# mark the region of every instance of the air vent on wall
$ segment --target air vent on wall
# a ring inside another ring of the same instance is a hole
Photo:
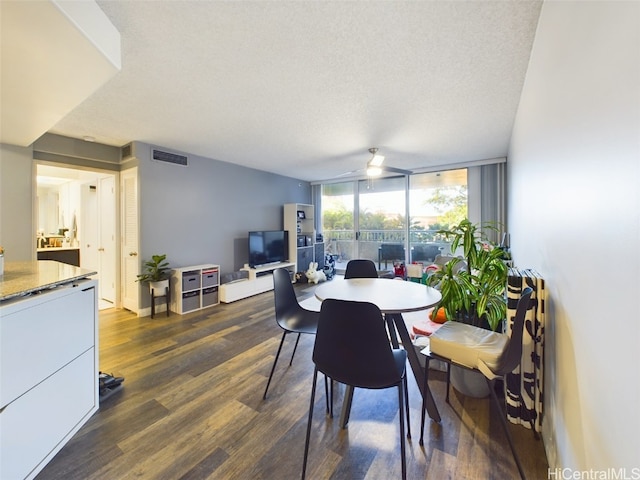
[[[121,159],[123,160],[127,160],[133,157],[133,148],[131,143],[129,143],[121,148]]]
[[[187,166],[188,162],[188,158],[186,156],[172,153],[166,152],[159,150],[153,149],[152,156],[153,160],[165,162],[185,166]]]

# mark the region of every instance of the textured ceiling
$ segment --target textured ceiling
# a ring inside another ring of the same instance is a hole
[[[50,132],[78,138],[91,135],[100,143],[121,146],[133,140],[310,181],[328,179],[363,167],[370,156],[366,149],[377,146],[390,166],[413,169],[506,156],[541,5],[540,1],[375,1],[371,2],[267,1],[97,1],[122,37],[122,71],[52,128]]]

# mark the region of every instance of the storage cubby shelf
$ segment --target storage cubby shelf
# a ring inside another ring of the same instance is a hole
[[[179,314],[183,314],[194,311],[213,306],[219,304],[219,265],[209,264],[177,268],[172,271],[171,286],[171,311]]]

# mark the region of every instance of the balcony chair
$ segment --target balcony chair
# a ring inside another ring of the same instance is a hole
[[[405,260],[405,252],[404,245],[400,244],[381,244],[378,251],[378,268],[381,268],[381,262],[384,261],[386,270],[388,263],[389,260],[394,261],[398,260],[404,262]]]
[[[421,262],[425,261],[429,262],[434,262],[436,257],[441,254],[440,246],[433,244],[418,244],[411,248],[411,262]]]
[[[305,479],[318,371],[327,377],[352,387],[372,389],[384,389],[397,386],[398,391],[400,432],[402,467],[402,478],[406,479],[406,466],[404,433],[405,427],[405,407],[407,418],[407,436],[410,437],[409,414],[406,373],[406,351],[402,349],[392,349],[385,330],[381,312],[378,307],[370,303],[328,299],[322,303],[313,353],[314,371],[305,443],[302,478]]]
[[[522,339],[526,312],[532,307],[532,288],[526,287],[517,303],[516,313],[511,328],[511,335],[494,332],[456,321],[449,321],[430,336],[430,345],[421,352],[425,357],[424,382],[428,382],[429,362],[432,358],[447,363],[447,379],[446,402],[449,403],[450,378],[451,364],[481,373],[487,382],[491,397],[500,412],[499,416],[521,478],[525,480],[525,475],[518,457],[508,425],[495,391],[495,382],[520,366],[522,351]],[[423,438],[426,406],[424,401],[422,407],[420,445],[423,445]],[[531,425],[535,437],[538,438],[532,418]]]

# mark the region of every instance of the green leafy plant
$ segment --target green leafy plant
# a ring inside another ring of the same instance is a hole
[[[429,285],[439,288],[443,298],[434,311],[434,316],[440,308],[444,308],[447,319],[462,321],[483,327],[485,320],[491,330],[496,330],[506,315],[506,305],[505,292],[507,276],[507,265],[503,262],[505,252],[487,240],[484,231],[498,229],[491,224],[473,224],[466,218],[458,224],[438,232],[451,241],[451,251],[455,252],[460,245],[463,250],[463,258],[455,257],[428,278]]]
[[[161,255],[152,255],[152,259],[143,263],[143,273],[137,275],[137,281],[142,282],[152,282],[161,281],[169,278],[169,264],[166,260],[166,253]]]

